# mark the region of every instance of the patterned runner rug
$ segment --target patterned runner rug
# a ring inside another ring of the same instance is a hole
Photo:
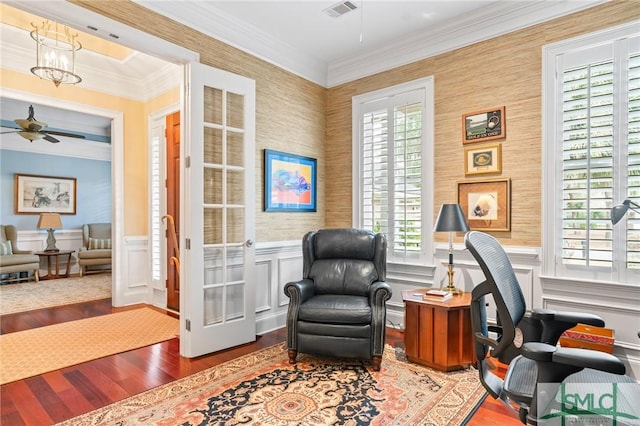
[[[301,353],[297,365],[288,365],[285,344],[278,344],[148,391],[67,421],[61,425],[268,425],[296,426],[307,425],[461,425],[484,399],[485,392],[474,369],[449,373],[443,373],[398,359],[392,347],[386,347],[380,373],[373,371],[362,362],[319,359]]]
[[[111,289],[112,281],[110,272],[100,274],[88,275],[81,277],[75,277],[41,281],[37,283],[33,282],[0,285],[0,315],[26,311],[107,298],[111,297]]]
[[[0,335],[0,384],[6,383],[25,378],[110,355],[120,353],[174,338],[179,334],[179,320],[149,308],[141,308],[105,315],[12,333]]]

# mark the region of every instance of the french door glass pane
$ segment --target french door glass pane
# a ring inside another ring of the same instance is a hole
[[[205,281],[204,300],[205,325],[213,325],[239,319],[245,317],[246,283],[244,277],[245,208],[244,210],[245,190],[244,107],[244,96],[213,88],[206,88],[205,93],[205,122],[203,148],[203,229]]]

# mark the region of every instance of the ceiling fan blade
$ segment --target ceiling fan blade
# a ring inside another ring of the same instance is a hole
[[[22,131],[21,129],[13,129],[15,130],[4,131],[0,132],[0,134],[4,134],[15,133]]]
[[[62,132],[56,131],[42,130],[41,133],[48,134],[50,134],[60,136],[70,137],[77,138],[85,139],[85,137],[86,136],[77,134]]]
[[[54,138],[51,136],[45,133],[43,139],[49,141],[47,142],[55,143],[59,143],[60,141],[58,139]]]

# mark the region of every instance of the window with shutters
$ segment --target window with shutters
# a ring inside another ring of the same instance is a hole
[[[156,288],[164,289],[166,270],[163,268],[162,261],[165,255],[165,239],[164,224],[162,218],[165,202],[164,171],[165,161],[164,157],[165,139],[164,135],[165,127],[165,117],[163,115],[152,119],[150,131],[149,154],[149,209],[150,213],[149,224],[149,259],[151,268],[150,275],[151,284]]]
[[[354,226],[385,233],[388,243],[388,259],[393,262],[404,263],[424,262],[431,239],[432,201],[432,172],[433,94],[432,79],[425,79],[355,97],[353,101],[354,157]]]
[[[611,220],[611,208],[627,199],[640,204],[640,39],[637,22],[584,37],[545,47],[545,169],[546,173],[545,200],[548,207],[545,213],[545,250],[553,254],[545,257],[545,268],[550,275],[634,283],[640,283],[640,214],[629,210],[623,220],[613,226]]]

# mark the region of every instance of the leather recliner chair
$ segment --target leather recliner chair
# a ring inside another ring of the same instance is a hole
[[[386,239],[384,234],[349,228],[345,229],[328,229],[310,232],[305,235],[302,242],[303,258],[303,276],[301,280],[287,283],[283,290],[290,299],[287,316],[287,346],[290,363],[295,363],[298,352],[345,358],[371,359],[374,371],[380,369],[385,340],[386,302],[392,295],[391,288],[386,282]]]

